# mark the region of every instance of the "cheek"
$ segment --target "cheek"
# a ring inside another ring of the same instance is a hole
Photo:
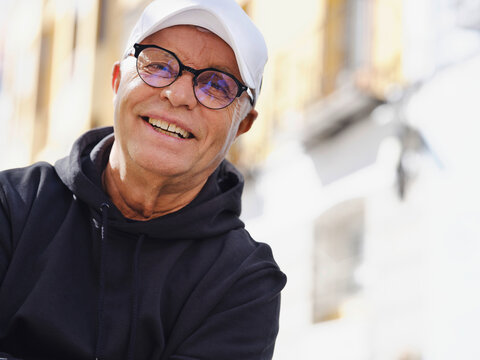
[[[225,140],[225,142],[229,142],[231,135],[236,125],[233,117],[235,110],[233,105],[222,111],[222,116],[219,116],[219,119],[216,120],[219,125],[217,129],[218,134],[222,134],[223,135],[221,140]]]
[[[120,77],[118,89],[114,97],[114,105],[116,106],[122,103],[127,99],[131,97],[136,93],[132,90],[140,89],[143,82],[138,76],[136,69],[135,64],[131,62],[126,63],[122,63],[120,69]]]
[[[224,114],[217,121],[222,124],[221,129],[219,128],[216,129],[216,133],[217,141],[219,149],[219,155],[223,157],[228,151],[230,147],[235,139],[238,130],[239,122],[235,120],[236,104],[235,104],[227,108],[226,107]]]
[[[242,120],[242,114],[244,111],[244,102],[237,100],[231,106],[226,109],[227,111],[226,123],[230,125],[228,129],[227,140],[230,143],[234,141],[240,124]]]
[[[123,150],[128,152],[133,151],[132,147],[138,142],[139,133],[140,129],[138,125],[138,119],[135,115],[135,106],[138,104],[142,97],[141,89],[135,85],[135,80],[132,81],[123,83],[119,87],[118,91],[114,99],[114,128],[116,140],[120,143]]]
[[[118,91],[114,98],[114,123],[118,125],[123,122],[127,121],[135,112],[136,107],[144,101],[151,96],[148,88],[146,89],[143,83],[140,79],[134,78],[129,81],[122,82],[119,87]]]

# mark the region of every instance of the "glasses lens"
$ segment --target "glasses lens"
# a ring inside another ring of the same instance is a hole
[[[170,85],[175,80],[178,75],[180,66],[176,58],[168,52],[157,48],[146,48],[139,54],[137,62],[137,70],[140,77],[149,85],[155,87],[164,87]]]
[[[195,94],[199,102],[208,108],[219,109],[228,106],[235,98],[238,92],[238,87],[234,79],[228,75],[218,71],[204,71],[197,76],[195,87]]]

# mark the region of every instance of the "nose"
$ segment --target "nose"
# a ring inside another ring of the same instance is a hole
[[[166,99],[175,107],[180,107],[185,106],[190,110],[197,106],[197,100],[194,94],[193,83],[193,74],[183,71],[181,75],[170,85],[162,89],[161,96]]]

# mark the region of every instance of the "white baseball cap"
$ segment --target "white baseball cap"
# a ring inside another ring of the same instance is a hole
[[[224,40],[233,50],[237,61],[242,79],[246,86],[251,89],[255,103],[260,91],[263,75],[264,67],[268,58],[267,49],[263,36],[240,6],[233,0],[153,0],[145,9],[131,32],[124,54],[125,57],[130,53],[135,43],[139,43],[150,35],[162,29],[177,25],[195,25],[209,30]]]

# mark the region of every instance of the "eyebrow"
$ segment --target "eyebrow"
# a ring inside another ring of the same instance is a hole
[[[232,68],[230,68],[225,65],[219,65],[214,63],[210,63],[206,66],[202,67],[194,67],[187,64],[189,62],[187,58],[187,61],[186,61],[180,57],[177,53],[175,53],[176,55],[179,59],[184,65],[192,67],[198,70],[206,69],[209,68],[219,70],[219,71],[228,73],[236,77],[238,80],[243,81],[239,69],[238,70],[238,77],[235,73]]]
[[[184,65],[189,66],[196,69],[196,70],[200,70],[210,68],[218,70],[224,72],[226,72],[236,77],[239,81],[243,82],[243,80],[241,76],[240,70],[238,68],[238,76],[236,75],[234,69],[230,68],[225,65],[220,65],[213,63],[209,63],[207,66],[203,67],[190,66],[188,63],[189,59],[186,60],[176,52],[173,51],[165,47],[162,47],[172,52],[173,52]]]
[[[234,71],[231,69],[227,67],[223,66],[217,66],[213,65],[211,67],[221,71],[226,72],[236,77],[238,80],[243,81],[243,80],[239,74],[239,76],[235,75]]]
[[[243,84],[244,84],[244,80],[241,76],[240,70],[237,66],[238,71],[238,75],[236,75],[234,71],[228,67],[224,65],[220,65],[210,64],[208,66],[199,68],[195,66],[195,67],[188,65],[189,59],[186,60],[181,58],[178,54],[178,53],[171,50],[166,47],[154,44],[141,44],[150,46],[157,47],[167,50],[172,53],[186,66],[188,66],[195,69],[195,70],[212,69],[218,70],[222,72],[225,72],[233,76]],[[133,49],[132,54],[133,55],[135,51]]]

